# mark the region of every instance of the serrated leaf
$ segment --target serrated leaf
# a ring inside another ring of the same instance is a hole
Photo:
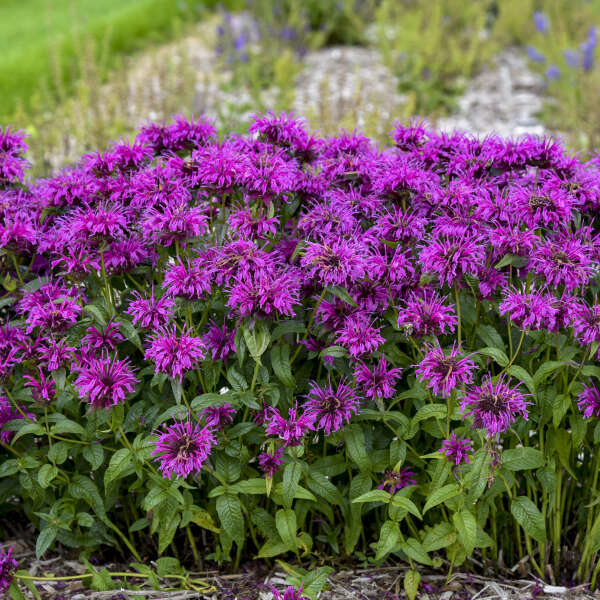
[[[411,428],[412,425],[431,418],[435,418],[442,419],[446,418],[447,412],[447,406],[444,404],[438,403],[440,404],[428,404],[421,407],[414,416],[411,421]]]
[[[139,334],[135,328],[129,320],[124,318],[122,315],[119,318],[121,331],[125,334],[126,339],[134,345],[141,351],[143,351],[143,346]]]
[[[84,447],[82,451],[83,456],[90,464],[93,471],[97,470],[102,464],[104,460],[104,451],[102,447],[98,444],[91,444]]]
[[[51,427],[51,433],[56,434],[72,433],[78,435],[83,436],[85,435],[85,431],[82,426],[75,422],[71,420],[67,419],[63,419]]]
[[[380,532],[379,540],[377,543],[377,547],[375,560],[379,561],[396,548],[400,539],[400,529],[398,523],[390,520],[383,522]]]
[[[543,383],[548,376],[555,371],[569,364],[569,363],[562,361],[547,361],[541,365],[533,376],[533,383],[536,388],[542,383]]]
[[[508,366],[509,361],[508,357],[503,350],[495,347],[487,347],[479,350],[474,354],[481,354],[492,358],[502,367]]]
[[[513,471],[534,469],[542,467],[544,463],[544,457],[541,451],[530,447],[520,447],[522,448],[508,449],[503,452],[501,456],[502,466]]]
[[[352,500],[352,503],[379,502],[377,501],[388,503],[392,500],[392,495],[388,492],[384,490],[376,489],[365,493]]]
[[[296,534],[297,524],[296,515],[294,511],[290,509],[279,509],[275,516],[276,528],[282,540],[287,546],[290,551],[295,551],[297,548],[297,541]]]
[[[422,546],[419,541],[414,538],[409,538],[400,547],[403,552],[412,559],[420,563],[430,566],[432,565],[432,560]]]
[[[467,555],[471,555],[475,547],[477,531],[477,523],[473,514],[466,510],[463,510],[453,515],[453,523],[456,529],[460,541],[466,551]]]
[[[404,588],[409,599],[410,600],[415,600],[418,590],[420,582],[420,575],[418,571],[414,570],[410,570],[405,574],[404,581]]]
[[[430,509],[454,497],[460,493],[460,487],[456,484],[448,484],[432,492],[429,496],[423,509],[423,515]]]
[[[538,542],[542,543],[546,543],[546,525],[542,514],[533,502],[527,496],[520,496],[513,499],[511,503],[511,513],[527,534]]]
[[[113,455],[105,472],[104,479],[105,488],[107,488],[110,483],[121,476],[122,474],[133,466],[133,457],[129,449],[124,448],[116,451]]]
[[[525,384],[531,394],[535,395],[536,391],[536,386],[530,374],[522,367],[518,365],[512,365],[506,370],[507,374],[517,379]]]
[[[39,560],[43,555],[48,549],[56,537],[58,529],[54,527],[46,527],[41,530],[36,541],[36,556]]]
[[[295,381],[291,371],[290,362],[290,352],[289,345],[285,344],[271,347],[271,363],[276,376],[285,386],[292,388],[295,386]]]
[[[410,499],[397,494],[392,496],[391,502],[393,505],[406,510],[415,516],[420,519],[422,518],[420,513],[416,505]]]
[[[47,488],[50,484],[56,477],[58,474],[58,469],[55,465],[49,464],[44,464],[38,472],[38,482],[43,489]]]
[[[242,545],[244,541],[244,518],[242,512],[240,501],[238,497],[230,494],[225,494],[218,497],[216,501],[216,508],[222,527],[238,546]]]
[[[359,306],[356,303],[351,297],[348,291],[344,288],[340,286],[327,286],[327,291],[335,296],[344,302],[356,308]]]
[[[282,489],[283,503],[286,508],[291,508],[301,476],[302,470],[302,465],[298,462],[294,461],[285,465],[283,473]]]
[[[367,471],[371,469],[371,460],[367,451],[364,433],[360,425],[354,424],[347,427],[344,432],[344,436],[346,444],[347,451],[350,457],[357,465],[361,471]]]

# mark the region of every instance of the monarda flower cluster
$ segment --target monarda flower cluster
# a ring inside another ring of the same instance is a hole
[[[458,466],[483,447],[498,447],[513,428],[527,441],[531,413],[538,410],[538,391],[555,372],[526,377],[537,362],[553,361],[569,370],[565,389],[580,420],[600,418],[600,392],[590,365],[600,357],[600,303],[597,292],[600,255],[600,162],[585,162],[565,152],[559,141],[528,136],[515,140],[444,133],[398,124],[391,133],[392,147],[383,148],[356,132],[317,138],[300,118],[270,114],[254,116],[248,135],[233,134],[220,139],[209,120],[178,117],[170,124],[146,124],[135,139],[119,142],[44,180],[27,179],[24,134],[0,129],[0,315],[0,440],[10,445],[21,420],[39,421],[48,409],[84,420],[140,405],[126,423],[125,436],[138,428],[149,437],[153,457],[164,477],[189,477],[236,459],[270,481],[307,447],[311,457],[343,449],[348,431],[370,446],[382,489],[395,495],[422,482],[419,454],[404,447],[386,462],[379,455],[410,432],[410,420],[430,405],[437,422],[422,433],[430,447],[419,449]],[[347,451],[362,460],[354,445]]]

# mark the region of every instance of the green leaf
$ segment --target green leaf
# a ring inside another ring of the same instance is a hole
[[[94,304],[88,304],[83,307],[84,311],[91,315],[95,322],[103,328],[105,328],[107,324],[107,317],[103,309],[98,306]]]
[[[562,361],[547,361],[542,364],[535,373],[533,377],[533,382],[536,388],[553,372],[569,364],[569,363]]]
[[[266,484],[265,479],[261,478],[255,478],[241,481],[230,487],[230,490],[240,493],[249,494],[255,494],[262,495],[266,494]]]
[[[536,386],[530,374],[522,367],[518,365],[512,365],[506,370],[507,374],[518,379],[526,385],[528,389],[531,394],[535,395],[536,391]]]
[[[120,327],[121,331],[125,334],[126,339],[134,345],[141,351],[143,351],[143,346],[139,335],[137,331],[130,321],[119,314]]]
[[[329,286],[325,289],[329,292],[346,303],[356,308],[358,306],[354,300],[351,297],[346,289],[340,286]]]
[[[509,361],[508,357],[503,350],[495,347],[487,347],[479,350],[474,354],[482,354],[488,356],[492,358],[502,367],[508,366]]]
[[[32,434],[37,436],[41,436],[45,434],[45,431],[41,424],[34,422],[24,422],[19,428],[17,432],[12,439],[13,443],[21,437],[25,435]],[[19,421],[25,421],[24,420]]]
[[[105,508],[102,499],[94,482],[93,482],[87,477],[77,474],[73,478],[69,487],[70,492],[73,497],[84,500],[92,507],[94,511],[103,521],[107,520]]]
[[[0,478],[9,476],[13,475],[19,471],[19,465],[17,459],[9,459],[3,461],[0,465]]]
[[[92,445],[85,446],[82,451],[82,455],[90,464],[93,471],[97,470],[102,464],[104,460],[104,451],[102,447],[98,444],[90,444]]]
[[[418,590],[420,582],[420,575],[418,571],[414,570],[410,570],[405,574],[404,581],[404,588],[409,600],[415,600]]]
[[[349,352],[345,347],[337,345],[332,345],[320,351],[319,356],[320,358],[329,357],[338,358],[349,357]]]
[[[409,499],[403,496],[397,494],[392,496],[391,503],[394,505],[406,510],[415,516],[420,519],[422,518],[420,513],[416,505]]]
[[[42,466],[38,472],[38,481],[41,487],[45,489],[49,486],[51,482],[55,479],[58,474],[58,468],[54,465],[50,464],[46,464]]]
[[[390,520],[383,522],[380,532],[379,540],[377,543],[377,547],[375,559],[377,561],[382,559],[396,548],[400,539],[400,529],[398,523]]]
[[[318,471],[310,470],[307,484],[310,490],[311,490],[317,495],[322,497],[330,503],[341,506],[343,503],[342,497],[337,487],[333,485],[326,475]]]
[[[295,386],[295,381],[291,371],[290,362],[290,350],[289,345],[285,344],[271,347],[271,363],[276,376],[285,386],[292,388]]]
[[[447,405],[439,403],[441,404],[428,404],[421,407],[414,416],[411,421],[411,428],[415,424],[428,419],[433,418],[443,419],[446,418],[447,412]]]
[[[374,489],[359,496],[352,501],[352,503],[381,502],[390,503],[392,496],[390,493],[384,490]]]
[[[553,424],[555,428],[558,428],[564,416],[568,410],[571,404],[570,396],[563,394],[558,394],[553,398],[552,404]]]
[[[244,326],[243,330],[244,340],[251,356],[256,362],[260,362],[260,358],[268,348],[270,340],[270,335],[268,330],[263,323],[257,322],[252,331]]]
[[[432,552],[452,545],[456,540],[457,535],[451,524],[447,522],[442,522],[427,530],[422,543],[424,550],[428,552]]]
[[[361,471],[367,471],[371,469],[371,460],[367,451],[364,433],[360,425],[354,424],[347,427],[344,432],[344,436],[346,443],[346,449],[351,458],[357,465]]]
[[[546,527],[543,516],[534,503],[527,496],[520,496],[513,499],[511,503],[511,513],[516,520],[527,534],[538,542],[542,543],[546,543]]]
[[[71,420],[67,419],[63,419],[51,427],[51,433],[55,434],[72,433],[78,435],[83,436],[85,435],[85,431],[82,426],[75,422]]]
[[[287,544],[281,540],[277,538],[272,538],[267,540],[265,544],[260,548],[258,555],[259,558],[269,558],[283,554],[289,551]]]
[[[36,542],[36,556],[39,560],[47,550],[55,539],[58,532],[58,529],[52,526],[48,526],[41,530]]]
[[[457,532],[460,541],[466,551],[467,555],[471,555],[475,547],[477,531],[477,525],[476,520],[472,513],[466,510],[463,510],[453,515],[453,522]]]
[[[248,389],[248,384],[244,376],[232,365],[229,368],[227,372],[227,379],[230,384],[235,391],[240,391]]]
[[[408,538],[402,545],[401,543],[400,549],[410,558],[420,563],[430,566],[432,565],[432,560],[424,549],[420,542],[414,538]]]
[[[276,528],[282,540],[286,545],[290,551],[295,551],[297,548],[297,541],[296,534],[297,524],[296,515],[294,511],[290,509],[279,509],[275,516]]]
[[[294,461],[285,465],[283,473],[282,492],[284,506],[287,508],[291,508],[301,476],[302,470],[301,463]]]
[[[460,493],[460,487],[456,484],[448,484],[434,491],[429,496],[423,509],[423,515],[430,509],[454,497]]]
[[[110,483],[121,476],[124,472],[129,470],[133,465],[132,455],[129,449],[122,448],[116,451],[111,458],[108,466],[105,472],[104,481],[105,488],[107,488]]]
[[[244,543],[244,519],[240,502],[239,497],[229,494],[225,494],[218,497],[216,501],[216,508],[222,527],[236,543],[239,547]]]
[[[275,327],[271,335],[272,341],[275,341],[287,334],[296,333],[300,334],[306,332],[306,327],[304,323],[300,321],[282,321]]]
[[[505,450],[501,456],[502,465],[506,468],[513,471],[535,469],[543,466],[544,462],[544,457],[541,451],[530,447],[523,447],[519,448]]]
[[[484,324],[478,324],[476,329],[477,335],[486,345],[488,347],[493,347],[505,351],[505,345],[501,336],[496,330],[495,328],[490,325]]]

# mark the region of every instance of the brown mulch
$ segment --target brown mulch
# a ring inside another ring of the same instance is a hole
[[[123,589],[103,592],[90,590],[80,581],[58,582],[38,582],[36,586],[42,600],[273,600],[271,585],[282,591],[287,587],[286,574],[277,567],[270,570],[262,563],[258,561],[244,565],[237,574],[229,574],[215,570],[192,573],[193,578],[204,580],[209,586],[204,593],[183,590],[163,591],[150,589],[143,580],[139,580],[140,590]],[[571,587],[545,584],[534,578],[512,579],[491,578],[473,574],[454,573],[448,581],[445,575],[421,568],[421,584],[417,598],[421,600],[541,600],[550,599],[573,600],[600,600],[600,592],[590,592],[587,585]],[[318,596],[322,600],[408,600],[403,588],[403,577],[409,566],[403,564],[390,567],[341,569],[329,576],[327,588]],[[30,544],[21,540],[5,540],[0,547],[14,546],[13,552],[20,569],[27,569],[31,575],[44,575],[63,576],[85,573],[85,567],[79,562],[58,556],[45,560],[37,560]],[[127,565],[112,563],[97,566],[112,571],[130,571]],[[23,586],[22,591],[28,599],[34,600],[33,594]]]

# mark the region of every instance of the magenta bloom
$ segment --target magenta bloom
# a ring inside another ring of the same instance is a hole
[[[169,266],[165,272],[163,286],[171,296],[181,296],[188,299],[199,299],[211,292],[211,271],[198,258],[191,262],[188,259],[187,264],[180,262]]]
[[[150,347],[146,350],[145,358],[154,360],[156,365],[156,372],[166,373],[172,378],[182,381],[184,372],[196,367],[199,361],[204,359],[206,346],[200,337],[191,337],[188,329],[184,328],[180,336],[174,324],[169,328],[165,327],[157,332],[153,337]]]
[[[556,299],[550,294],[541,292],[533,288],[529,292],[513,290],[507,290],[505,293],[505,298],[499,306],[499,311],[501,315],[507,314],[512,322],[519,327],[526,329],[538,330],[545,328],[552,330],[554,327],[558,311],[555,305]]]
[[[11,584],[14,576],[14,572],[18,566],[18,562],[12,556],[13,547],[10,547],[7,552],[0,551],[0,592],[6,592]]]
[[[467,357],[459,358],[460,353],[455,343],[447,356],[437,341],[437,346],[425,344],[427,350],[423,359],[416,367],[417,378],[422,382],[426,382],[435,394],[445,397],[449,397],[452,390],[473,381],[473,373],[476,368],[476,364]]]
[[[417,484],[416,480],[414,479],[415,475],[408,467],[404,467],[398,472],[391,470],[385,471],[383,482],[377,487],[379,489],[387,491],[391,494],[394,494],[402,488]]]
[[[283,418],[275,408],[271,408],[267,418],[266,434],[277,436],[284,441],[284,446],[295,446],[301,444],[304,437],[309,430],[314,428],[313,427],[316,416],[315,414],[306,412],[302,415],[298,415],[298,408],[295,406],[288,411],[288,419]]]
[[[511,389],[503,373],[494,384],[490,374],[486,374],[479,386],[473,386],[464,393],[460,404],[461,410],[467,411],[464,416],[473,416],[475,427],[486,429],[490,435],[500,434],[508,430],[518,416],[522,416],[527,421],[528,415],[526,395],[521,393],[517,387]]]
[[[137,291],[133,293],[135,300],[131,302],[127,311],[132,317],[132,323],[146,329],[158,329],[165,326],[173,315],[173,310],[175,306],[173,299],[168,296],[156,299],[153,289],[149,298],[145,298]]]
[[[238,233],[241,238],[246,239],[264,238],[270,235],[276,235],[279,220],[275,217],[270,218],[262,215],[254,216],[250,210],[239,210],[229,216],[229,223],[232,229]]]
[[[575,337],[581,345],[585,346],[596,342],[600,342],[600,305],[596,304],[589,306],[577,304],[572,307],[572,324]]]
[[[173,425],[167,427],[165,432],[157,432],[158,437],[152,455],[157,456],[160,463],[159,468],[165,478],[170,478],[173,473],[178,477],[186,477],[193,472],[198,474],[216,442],[213,432],[209,426],[202,428],[197,424],[192,424],[189,413],[185,422],[176,421]]]
[[[39,374],[38,378],[26,373],[23,377],[26,382],[24,386],[32,388],[32,395],[35,401],[41,403],[50,404],[54,399],[56,392],[55,385],[53,379],[46,376],[42,368],[38,367]]]
[[[215,428],[221,431],[225,428],[225,426],[233,422],[234,415],[236,414],[236,410],[231,407],[230,403],[226,403],[219,406],[214,406],[208,407],[202,410],[202,413],[208,426]]]
[[[274,600],[308,600],[308,598],[302,595],[302,586],[296,590],[293,586],[289,585],[286,589],[283,595],[273,586],[271,588],[271,592],[274,596]]]
[[[429,244],[422,248],[419,259],[425,271],[437,273],[442,285],[446,283],[450,286],[459,281],[464,274],[470,274],[477,275],[485,261],[484,252],[484,247],[472,238],[463,236],[461,237],[444,237],[431,240]]]
[[[579,395],[577,399],[578,408],[583,412],[584,418],[589,418],[593,417],[600,418],[600,391],[593,385],[588,386],[584,386],[584,390]]]
[[[134,376],[128,359],[118,361],[116,357],[111,358],[106,355],[101,358],[93,357],[79,369],[79,373],[74,385],[78,390],[81,396],[86,395],[88,401],[93,409],[107,408],[123,402],[128,394],[133,393],[135,385],[139,380]]]
[[[279,448],[274,450],[259,454],[258,459],[259,466],[267,478],[272,478],[274,474],[280,470],[281,464],[283,464],[283,448]]]
[[[317,430],[322,429],[327,436],[340,429],[349,422],[353,413],[357,415],[359,408],[359,401],[353,389],[341,381],[334,391],[330,380],[326,387],[317,386],[316,382],[311,382],[310,390],[307,396],[307,400],[303,405],[304,413],[314,415],[315,420],[310,429]]]
[[[389,398],[393,397],[396,380],[400,378],[401,372],[401,368],[388,368],[387,362],[385,356],[382,356],[378,363],[370,369],[367,365],[361,362],[357,366],[354,373],[357,384],[360,385],[366,396],[370,398]]]
[[[379,329],[372,326],[367,315],[363,313],[354,313],[346,318],[342,327],[337,332],[336,342],[346,347],[351,355],[356,358],[362,355],[368,354],[376,350],[385,340],[381,335]]]
[[[422,296],[412,293],[404,308],[400,308],[398,312],[398,327],[407,329],[409,335],[416,337],[422,337],[426,335],[438,335],[454,331],[457,323],[457,318],[453,307],[444,304],[445,298],[441,298],[436,292],[430,294],[426,293]]]
[[[112,351],[121,342],[125,339],[119,332],[120,324],[111,320],[104,330],[99,330],[93,326],[86,329],[86,334],[82,339],[82,343],[87,345],[92,349],[97,351],[102,350]]]
[[[306,269],[309,276],[317,279],[324,285],[345,285],[360,280],[365,276],[367,269],[364,249],[356,242],[340,238],[318,243],[309,243],[301,262],[301,266]]]
[[[230,354],[235,352],[235,331],[230,331],[226,325],[220,327],[213,321],[211,321],[208,331],[202,338],[204,343],[211,353],[212,360],[222,360],[226,361]]]
[[[450,438],[442,442],[442,447],[438,451],[446,456],[456,464],[457,466],[463,462],[469,463],[468,453],[472,451],[472,444],[471,440],[459,438],[453,431]]]

